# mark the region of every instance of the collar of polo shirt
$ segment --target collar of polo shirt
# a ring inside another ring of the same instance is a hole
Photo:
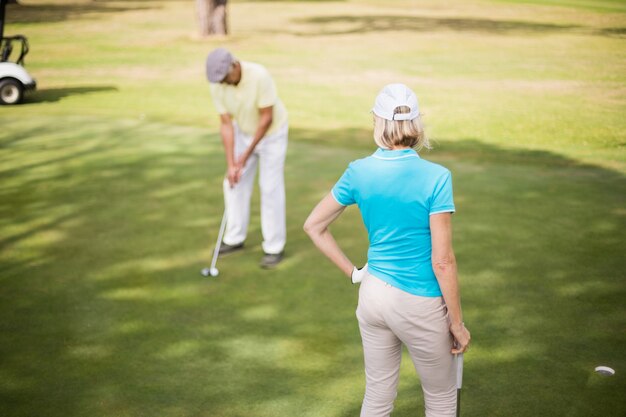
[[[420,157],[415,150],[411,148],[391,150],[387,149],[379,148],[372,156],[378,159],[388,160],[392,160],[417,157],[418,158]]]

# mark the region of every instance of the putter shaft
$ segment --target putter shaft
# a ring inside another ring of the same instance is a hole
[[[455,360],[456,360],[457,382],[456,380],[457,394],[456,417],[460,417],[461,390],[462,386],[463,374],[463,353],[459,353],[461,354],[457,354]]]
[[[220,226],[220,228],[214,251],[213,256],[210,267],[210,271],[214,269],[216,265],[223,236],[225,230],[227,215],[227,211],[225,208],[223,215]]]

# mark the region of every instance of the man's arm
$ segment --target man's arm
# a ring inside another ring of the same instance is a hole
[[[233,187],[239,180],[241,174],[238,166],[235,161],[234,150],[234,129],[231,116],[228,114],[220,114],[220,132],[224,148],[227,165],[227,176],[230,186]]]
[[[270,107],[259,108],[259,120],[255,134],[253,139],[251,143],[244,153],[241,156],[237,162],[237,164],[242,170],[248,158],[253,154],[254,150],[257,145],[265,135],[269,129],[272,124],[273,120],[273,106],[268,106]]]

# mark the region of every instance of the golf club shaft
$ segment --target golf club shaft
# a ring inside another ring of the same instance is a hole
[[[460,412],[461,392],[463,376],[463,352],[456,355],[457,381],[456,385],[457,389],[457,398],[456,417],[460,417]]]
[[[459,391],[462,387],[463,373],[463,353],[460,353],[456,355],[457,380],[456,384]]]
[[[210,267],[212,269],[216,267],[216,265],[223,236],[225,230],[227,215],[227,211],[225,208],[223,215],[220,226],[220,228],[213,255],[213,256]]]

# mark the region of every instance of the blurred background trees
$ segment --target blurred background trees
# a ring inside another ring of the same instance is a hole
[[[227,4],[227,0],[196,0],[197,11],[199,24],[200,35],[204,37],[206,36],[225,35],[228,33],[227,24],[227,13],[226,8]]]

